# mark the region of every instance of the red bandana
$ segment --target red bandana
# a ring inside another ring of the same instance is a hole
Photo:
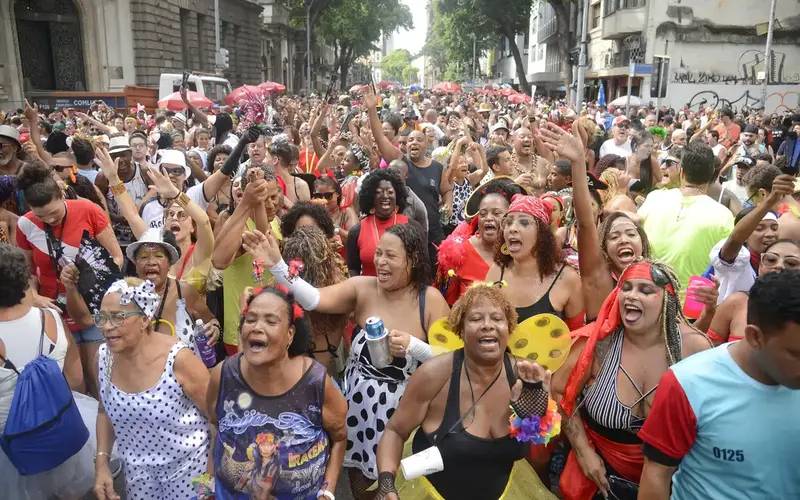
[[[520,213],[524,213],[532,216],[548,225],[550,224],[550,217],[548,208],[538,197],[516,194],[513,197],[507,213],[517,212]]]

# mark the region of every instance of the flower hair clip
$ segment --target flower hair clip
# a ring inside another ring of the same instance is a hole
[[[299,276],[304,270],[304,262],[300,259],[292,259],[288,264],[288,274],[287,272],[288,281],[292,281]]]
[[[252,266],[252,273],[255,283],[263,283],[264,267],[264,263],[263,259],[257,258],[259,259],[253,259]]]

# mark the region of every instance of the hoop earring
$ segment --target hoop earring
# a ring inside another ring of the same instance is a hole
[[[504,255],[510,255],[510,252],[506,243],[505,243],[501,245],[500,252]]]

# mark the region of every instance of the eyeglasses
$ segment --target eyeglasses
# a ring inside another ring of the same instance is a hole
[[[17,145],[14,143],[6,143],[0,142],[0,150],[2,150],[7,148],[11,148]]]
[[[144,316],[144,313],[140,311],[125,312],[119,311],[108,313],[102,312],[98,312],[93,315],[94,322],[96,326],[101,327],[108,321],[112,327],[120,327],[126,318],[137,316]]]
[[[185,174],[185,169],[181,167],[162,167],[162,168],[168,175],[172,176],[177,177],[181,176]]]
[[[784,268],[792,270],[800,268],[800,261],[797,257],[791,256],[783,257],[777,254],[770,252],[764,252],[761,256],[761,262],[767,267],[776,267],[779,263],[783,264]]]
[[[184,211],[177,212],[173,211],[167,211],[165,217],[165,219],[175,219],[179,221],[181,221],[185,220],[188,216],[188,214]]]
[[[316,192],[311,196],[315,199],[324,199],[328,201],[332,200],[333,196],[337,193],[332,192],[324,193]]]

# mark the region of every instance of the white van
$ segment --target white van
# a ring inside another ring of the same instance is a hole
[[[231,92],[231,87],[230,82],[226,79],[215,75],[195,74],[191,74],[188,79],[188,84],[189,90],[197,92],[202,95],[217,103],[222,103],[225,96]],[[179,91],[183,77],[182,73],[163,73],[160,75],[159,94],[159,100],[175,92]]]

